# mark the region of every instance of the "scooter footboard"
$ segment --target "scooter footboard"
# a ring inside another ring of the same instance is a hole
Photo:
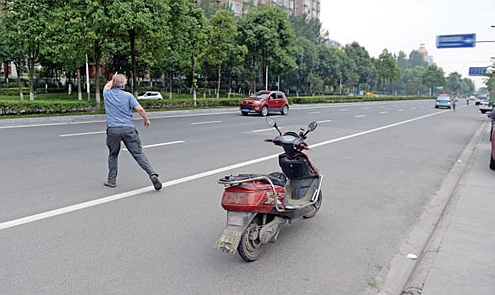
[[[217,242],[216,247],[225,252],[233,254],[237,253],[237,248],[240,242],[241,237],[247,227],[251,222],[257,213],[247,212],[243,212],[227,211],[227,225],[224,230],[220,238]]]

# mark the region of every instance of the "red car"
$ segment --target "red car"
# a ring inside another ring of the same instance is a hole
[[[257,113],[263,116],[267,116],[271,112],[279,112],[283,115],[287,115],[289,111],[289,102],[284,93],[280,91],[273,91],[263,90],[253,94],[247,98],[242,101],[240,105],[240,110],[243,115],[247,115],[250,113]]]

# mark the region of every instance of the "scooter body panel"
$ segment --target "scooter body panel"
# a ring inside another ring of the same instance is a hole
[[[265,213],[270,212],[274,206],[274,194],[272,186],[261,181],[250,181],[233,186],[226,187],[222,196],[221,206],[228,211],[252,212]],[[285,193],[285,188],[275,185],[275,190],[278,196],[283,196]]]

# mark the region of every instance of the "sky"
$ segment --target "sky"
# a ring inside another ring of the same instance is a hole
[[[421,43],[424,43],[429,55],[433,57],[433,62],[443,69],[447,76],[450,72],[457,72],[464,78],[469,78],[474,81],[476,88],[484,86],[482,77],[469,76],[469,67],[486,67],[494,64],[490,57],[495,57],[495,42],[478,42],[482,41],[495,41],[495,23],[495,0],[348,0],[321,0],[320,20],[323,25],[323,29],[328,30],[330,39],[337,41],[343,46],[355,42],[366,49],[371,57],[378,57],[384,49],[396,54],[400,51],[404,51],[408,55],[413,50],[419,49]],[[450,34],[476,34],[476,44],[474,48],[436,48],[436,36]]]

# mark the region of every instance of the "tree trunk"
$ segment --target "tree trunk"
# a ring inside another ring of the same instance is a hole
[[[16,69],[17,77],[17,83],[19,90],[20,100],[24,100],[23,94],[22,85],[20,78],[21,75],[20,70],[20,65],[18,64],[18,60],[17,60],[13,62]]]
[[[216,97],[218,100],[221,86],[221,64],[219,64],[218,67],[217,82],[218,82],[217,88],[217,92]]]
[[[232,78],[232,73],[233,72],[229,71],[228,87],[228,98],[230,99],[231,92]]]
[[[77,69],[77,76],[78,92],[78,100],[80,101],[82,100],[82,96],[81,81],[81,76],[80,69]]]
[[[34,83],[34,57],[30,56],[28,60],[29,76],[29,80],[30,96],[30,100],[34,100],[35,96]]]
[[[173,75],[172,71],[169,71],[169,99],[172,99],[173,87],[172,82],[173,84],[173,79],[172,75]]]
[[[195,108],[197,105],[196,88],[196,79],[195,74],[196,76],[195,69],[195,60],[196,60],[194,52],[193,52],[191,57],[192,63],[192,91],[194,104]]]
[[[131,74],[132,76],[131,91],[136,98],[137,96],[137,86],[136,88],[137,82],[137,66],[136,51],[135,44],[136,32],[133,30],[129,30],[129,34],[131,50],[131,64],[132,70],[131,68],[132,73]]]
[[[96,69],[95,76],[95,90],[96,106],[96,110],[100,110],[100,100],[101,102],[100,95],[99,81],[100,75],[100,63],[99,65],[100,53],[101,48],[98,41],[95,41],[95,71]]]

